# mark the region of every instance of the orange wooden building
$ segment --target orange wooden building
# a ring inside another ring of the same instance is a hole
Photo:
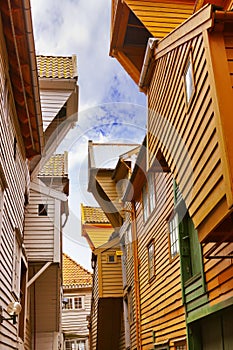
[[[231,136],[233,128],[231,115],[233,108],[232,78],[233,26],[232,1],[212,1],[209,5],[203,1],[197,2],[179,1],[113,1],[110,54],[118,60],[139,86],[148,95],[147,171],[156,173],[158,163],[164,174],[172,173],[175,185],[175,196],[174,217],[177,217],[176,229],[179,239],[179,248],[182,298],[185,307],[188,343],[188,349],[221,349],[233,347],[233,340],[230,329],[233,319],[232,243],[233,239],[232,220],[233,199],[232,184],[233,165]],[[160,342],[164,342],[161,348],[168,348],[173,346],[165,331],[157,325],[155,329],[154,349],[160,348]],[[157,317],[147,314],[149,324]],[[165,330],[169,329],[170,318],[165,324]],[[151,302],[157,297],[151,293]],[[142,307],[141,312],[142,321],[144,311]],[[151,233],[148,227],[147,237]],[[145,296],[140,295],[141,302]]]

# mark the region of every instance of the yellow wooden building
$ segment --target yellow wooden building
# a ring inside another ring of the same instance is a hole
[[[121,259],[121,252],[118,234],[114,234],[114,230],[102,209],[97,207],[81,206],[82,216],[82,233],[86,239],[92,251],[93,282],[92,293],[92,300],[90,322],[90,350],[101,349],[105,350],[112,349],[124,349],[123,303],[123,297]]]

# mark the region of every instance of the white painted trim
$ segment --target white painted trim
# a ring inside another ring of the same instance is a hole
[[[61,261],[61,232],[60,234],[61,228],[61,208],[60,201],[56,199],[55,200],[55,206],[54,211],[55,209],[54,226],[54,254],[53,261],[56,262],[60,263]]]
[[[38,182],[31,182],[30,185],[30,189],[36,192],[43,194],[52,198],[57,199],[61,201],[66,202],[68,199],[68,197],[63,193],[59,191],[52,189],[44,184],[39,179]]]

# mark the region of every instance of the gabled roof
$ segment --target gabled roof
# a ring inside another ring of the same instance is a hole
[[[82,234],[86,239],[91,249],[93,250],[101,246],[106,243],[109,239],[114,230],[112,226],[107,217],[101,208],[97,207],[92,207],[81,205],[82,230]]]
[[[66,57],[60,56],[43,56],[39,55],[41,56],[37,56],[37,60],[38,74],[40,78],[51,78],[68,79],[72,79],[77,77],[77,70],[76,57],[75,55]]]
[[[85,224],[99,223],[106,224],[110,224],[110,223],[107,217],[103,211],[100,207],[96,207],[86,206],[82,205],[82,223]]]
[[[68,176],[68,161],[67,152],[64,152],[64,154],[56,154],[52,156],[39,172],[39,177],[43,176],[54,177],[63,177]]]
[[[74,288],[91,287],[92,285],[92,274],[75,261],[68,256],[67,254],[63,253],[63,287],[66,288]]]

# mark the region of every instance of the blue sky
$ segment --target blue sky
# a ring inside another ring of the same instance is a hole
[[[69,55],[76,54],[78,63],[79,107],[78,123],[59,147],[59,151],[68,150],[69,156],[70,194],[69,198],[70,210],[70,217],[65,229],[64,242],[64,251],[85,267],[90,269],[90,252],[85,241],[80,235],[80,202],[89,205],[95,205],[92,195],[87,192],[87,143],[89,138],[94,141],[112,142],[141,143],[146,131],[146,100],[144,94],[139,92],[138,88],[115,59],[109,57],[111,0],[39,0],[31,0],[36,53],[47,55]]]

